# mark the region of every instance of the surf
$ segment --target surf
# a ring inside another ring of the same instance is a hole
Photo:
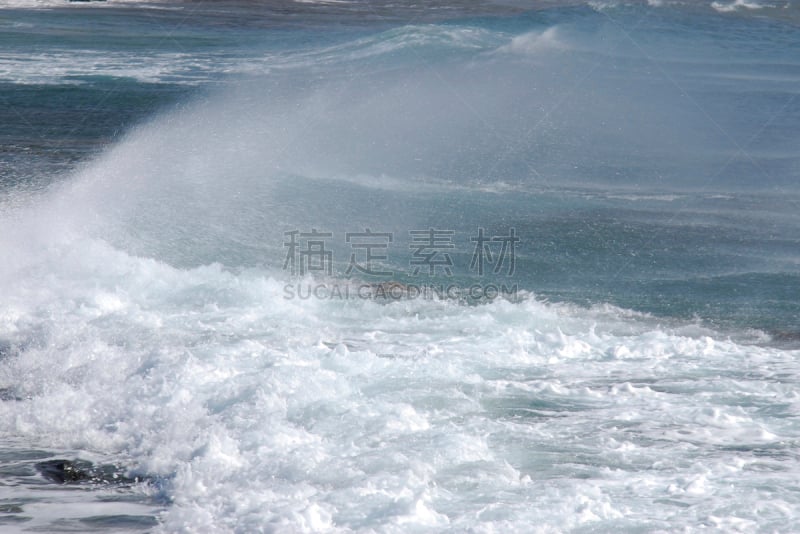
[[[607,528],[780,528],[794,524],[795,419],[798,347],[792,345],[790,288],[796,278],[794,190],[782,177],[793,137],[776,135],[792,90],[767,77],[718,78],[719,73],[781,70],[752,51],[752,42],[776,44],[761,22],[738,21],[751,40],[727,36],[742,54],[732,63],[710,37],[728,28],[729,19],[686,20],[682,12],[568,6],[511,19],[482,18],[335,33],[269,54],[271,70],[210,85],[146,118],[101,153],[44,189],[5,188],[0,219],[0,424],[16,478],[9,515],[32,518],[24,527],[92,525],[90,507],[100,506],[102,526],[169,532],[209,528],[224,530],[503,530]],[[317,235],[333,259],[329,271],[291,273],[292,233]],[[391,277],[349,276],[354,232],[388,237],[372,250]],[[491,241],[519,237],[514,274],[507,263],[476,273],[476,244],[484,233]],[[92,496],[63,512],[38,514],[26,503],[48,479],[54,502],[69,501],[75,486]],[[469,300],[443,290],[421,299],[413,287],[467,288],[518,284],[514,294]],[[414,233],[439,230],[451,259],[428,271]],[[757,119],[726,111],[737,98],[759,103]],[[646,25],[634,34],[638,49],[609,16]],[[698,89],[712,77],[719,84],[712,100]],[[663,64],[648,56],[670,38]],[[777,171],[755,181],[749,172],[758,167]],[[745,144],[772,117],[757,144]],[[324,286],[324,299],[305,290]]]

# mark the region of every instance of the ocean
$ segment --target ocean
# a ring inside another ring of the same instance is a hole
[[[794,532],[800,522],[800,6],[795,0],[643,1],[538,1],[282,0],[273,2],[9,0],[0,8],[0,532],[472,532]]]

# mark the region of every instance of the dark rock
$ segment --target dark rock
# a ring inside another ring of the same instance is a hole
[[[79,460],[74,462],[66,460],[50,460],[43,462],[36,463],[37,470],[49,481],[62,484],[90,480],[91,476],[88,471],[92,467],[91,463]]]
[[[14,390],[10,388],[0,388],[0,401],[19,401],[24,400],[16,394]]]
[[[69,460],[55,459],[37,463],[36,468],[45,479],[58,484],[78,484],[82,483],[95,484],[107,484],[128,485],[137,483],[140,479],[127,477],[122,469],[113,465],[103,465],[97,466],[85,460]]]
[[[16,514],[23,513],[23,509],[21,505],[9,503],[7,504],[0,504],[0,513],[5,514]]]

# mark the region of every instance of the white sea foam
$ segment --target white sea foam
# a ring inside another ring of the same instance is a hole
[[[167,9],[176,9],[178,6],[167,6],[168,2],[161,0],[120,0],[86,1],[53,0],[0,0],[0,9],[6,8],[23,9],[34,9],[64,7],[78,8],[83,7],[129,7],[133,6],[152,7],[155,5]]]
[[[758,2],[753,0],[736,0],[732,2],[723,2],[715,1],[711,3],[711,7],[717,11],[723,13],[734,12],[743,9],[753,10],[765,8],[765,6]]]
[[[293,0],[297,3],[306,4],[320,4],[324,5],[329,4],[349,4],[353,2],[346,0]]]
[[[483,29],[466,27],[452,28],[430,25],[408,25],[344,43],[312,50],[295,50],[290,53],[256,54],[251,50],[234,53],[153,51],[134,54],[104,50],[48,48],[46,52],[32,52],[28,50],[9,51],[0,57],[0,79],[21,84],[84,84],[88,78],[100,76],[126,77],[145,83],[170,83],[192,85],[208,82],[220,77],[265,75],[276,69],[289,69],[352,62],[374,57],[433,47],[445,47],[451,50],[479,51],[492,49],[502,36]]]
[[[7,357],[0,368],[0,386],[12,389],[20,401],[0,403],[2,433],[53,448],[94,451],[123,462],[141,472],[164,477],[173,503],[161,517],[163,531],[272,528],[298,531],[438,528],[524,531],[534,523],[543,531],[612,524],[623,518],[631,524],[693,528],[713,519],[717,525],[791,524],[795,519],[791,484],[800,467],[790,451],[800,432],[794,419],[783,416],[800,408],[793,384],[800,376],[797,351],[742,346],[721,337],[682,334],[643,316],[627,316],[614,308],[589,310],[528,300],[467,307],[450,302],[415,300],[386,305],[366,300],[285,300],[282,275],[256,270],[236,274],[212,265],[182,271],[151,259],[133,257],[92,238],[55,238],[45,225],[29,235],[47,232],[48,248],[14,277],[4,276],[0,337],[19,349],[19,357]]]
[[[672,202],[684,198],[680,195],[672,194],[652,194],[648,195],[636,194],[608,194],[605,198],[632,201],[651,201]]]
[[[513,37],[509,43],[498,48],[497,52],[521,54],[536,54],[548,49],[562,49],[567,47],[561,38],[558,28],[554,26],[542,31],[531,32]]]
[[[9,53],[0,58],[0,79],[21,84],[81,84],[91,77],[104,76],[131,78],[143,83],[155,83],[166,82],[190,85],[208,81],[214,74],[225,73],[229,74],[267,72],[269,59],[264,57],[251,62],[222,60],[211,54],[204,56],[184,53],[160,52],[134,57],[124,52],[119,53],[91,50],[60,50],[50,49],[45,53]]]

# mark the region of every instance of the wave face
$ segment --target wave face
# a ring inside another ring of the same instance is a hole
[[[796,171],[800,32],[787,12],[762,2],[690,4],[654,2],[552,2],[533,12],[509,2],[436,5],[428,11],[399,3],[287,2],[267,12],[250,4],[179,3],[6,10],[0,34],[9,51],[0,61],[0,94],[8,102],[0,195],[0,496],[3,529],[193,532],[365,532],[659,530],[789,531],[796,524],[798,409],[800,285]],[[96,27],[91,43],[77,28]]]

